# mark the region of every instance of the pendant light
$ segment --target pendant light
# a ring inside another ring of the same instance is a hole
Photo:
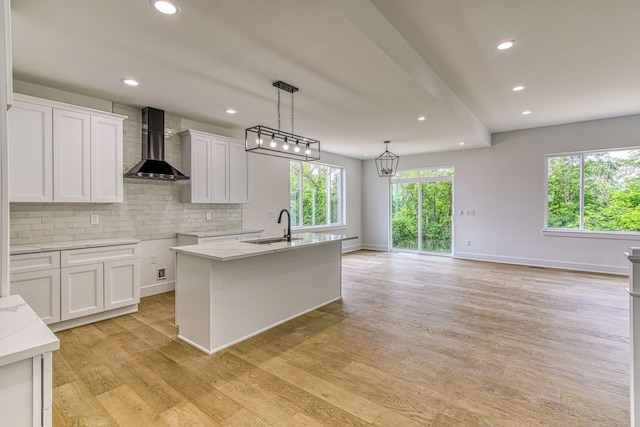
[[[394,176],[397,172],[398,165],[399,161],[399,156],[388,151],[388,145],[391,141],[384,141],[385,147],[385,151],[379,156],[375,160],[378,173],[379,177],[385,177]]]
[[[276,129],[261,125],[254,126],[245,130],[245,151],[250,152],[305,161],[316,160],[320,160],[320,141],[294,134],[294,93],[300,89],[281,81],[273,82],[273,86],[278,89],[277,96],[277,116],[278,128]],[[282,131],[280,126],[281,122],[280,117],[280,106],[281,90],[291,94],[291,132]],[[269,144],[261,143],[266,136]],[[293,150],[289,149],[294,145]]]

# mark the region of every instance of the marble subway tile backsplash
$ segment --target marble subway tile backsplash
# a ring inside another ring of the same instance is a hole
[[[181,184],[174,182],[148,180],[124,179],[124,202],[115,204],[75,203],[10,203],[10,219],[11,245],[24,245],[40,243],[101,238],[129,237],[145,240],[175,237],[176,232],[237,229],[242,228],[242,204],[189,204],[181,202]],[[113,112],[128,116],[124,123],[124,163],[123,172],[128,170],[141,159],[141,109],[114,103]],[[174,135],[165,141],[165,159],[180,170],[181,164],[180,138],[175,134],[181,130],[181,119],[165,114],[165,127],[174,130]],[[98,224],[91,225],[91,215],[98,215]],[[211,212],[211,220],[206,219],[207,212]]]

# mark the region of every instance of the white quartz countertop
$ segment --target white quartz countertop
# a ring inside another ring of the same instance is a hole
[[[200,238],[213,237],[233,235],[247,234],[260,233],[264,231],[261,229],[233,229],[229,230],[225,230],[203,231],[181,232],[176,235],[192,236]]]
[[[0,367],[41,354],[59,349],[59,340],[47,326],[19,295],[0,298]]]
[[[313,245],[324,244],[339,241],[354,239],[358,237],[347,237],[346,235],[318,233],[301,233],[297,234],[292,234],[292,242],[278,242],[266,244],[262,244],[248,243],[248,241],[218,241],[195,245],[172,247],[171,251],[202,257],[209,258],[213,260],[224,261],[232,260],[262,255],[282,251],[293,250]],[[274,236],[255,240],[265,240],[279,237]]]
[[[133,244],[139,243],[139,240],[130,238],[111,238],[109,239],[102,239],[82,240],[59,242],[43,243],[28,245],[20,245],[10,246],[10,255],[44,252],[51,251],[75,249],[107,246]]]

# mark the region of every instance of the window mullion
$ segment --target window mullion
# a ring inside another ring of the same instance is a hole
[[[304,195],[303,186],[303,166],[302,162],[298,162],[299,173],[298,175],[299,183],[298,206],[298,226],[303,226],[303,193]]]
[[[580,154],[580,193],[579,216],[579,229],[584,231],[584,194],[585,196],[584,187],[584,154]]]

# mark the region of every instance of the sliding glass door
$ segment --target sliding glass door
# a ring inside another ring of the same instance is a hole
[[[452,206],[453,168],[444,169],[406,171],[391,181],[391,233],[392,249],[397,250],[444,254],[452,254]]]

